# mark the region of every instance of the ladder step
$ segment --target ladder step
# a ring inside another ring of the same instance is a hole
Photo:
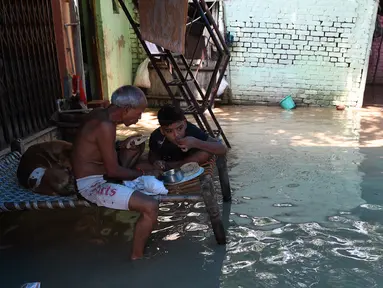
[[[185,115],[189,115],[198,114],[197,111],[193,110],[195,111],[185,110],[184,113]],[[202,112],[203,113],[207,110],[204,108]]]
[[[192,79],[188,79],[184,81],[184,82],[179,79],[174,79],[176,80],[173,80],[169,82],[167,82],[167,85],[172,86],[180,86],[188,84],[186,83],[194,82],[194,80]]]
[[[187,115],[192,115],[197,113],[198,112],[185,111],[184,114]]]
[[[169,55],[165,52],[159,52],[157,53],[152,53],[151,55],[155,57],[166,57]],[[171,55],[175,58],[179,57],[183,54],[179,53],[171,53]]]

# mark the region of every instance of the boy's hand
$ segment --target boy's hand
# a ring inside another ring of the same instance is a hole
[[[196,147],[198,141],[195,137],[189,136],[182,138],[177,141],[178,147],[182,149],[180,150],[187,151],[193,148],[197,148]]]
[[[159,179],[159,177],[164,173],[160,170],[156,170],[158,169],[155,170],[151,170],[145,171],[144,175],[149,176],[153,176],[158,179]]]
[[[161,160],[157,160],[159,161],[155,161],[153,164],[153,165],[155,168],[156,169],[162,170],[162,171],[166,170],[166,162]]]

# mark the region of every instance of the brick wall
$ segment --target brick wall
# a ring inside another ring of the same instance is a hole
[[[230,79],[234,103],[243,104],[261,103],[266,104],[278,103],[284,96],[291,94],[298,104],[327,106],[341,102],[351,106],[360,105],[362,101],[369,53],[375,21],[377,5],[374,0],[335,1],[331,0],[291,0],[287,2],[283,0],[225,0],[225,21],[228,29],[234,36],[234,42],[231,48],[232,54],[230,66]]]
[[[372,44],[371,53],[369,60],[369,66],[367,79],[367,83],[370,84],[383,84],[383,42],[381,47],[380,48],[381,41],[383,41],[382,37],[379,37],[374,39]],[[383,17],[379,15],[379,20],[382,26],[383,26]],[[376,74],[374,79],[375,70],[376,70]],[[379,59],[379,55],[380,53],[380,57]]]
[[[132,81],[134,81],[134,78],[136,74],[137,69],[140,63],[147,57],[145,52],[134,31],[130,24],[127,25],[129,25],[131,45],[132,61],[132,71],[133,77]],[[126,3],[128,4],[129,10],[132,15],[132,16],[139,24],[139,17],[137,9],[135,9],[132,0],[128,0]]]

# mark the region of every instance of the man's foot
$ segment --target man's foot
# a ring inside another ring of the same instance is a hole
[[[139,260],[144,258],[144,257],[142,254],[141,256],[137,255],[132,255],[131,258],[131,260]]]

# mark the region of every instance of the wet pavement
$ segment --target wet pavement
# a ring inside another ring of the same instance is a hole
[[[383,170],[383,117],[379,109],[338,111],[333,108],[301,108],[287,112],[277,107],[223,107],[214,109],[233,147],[228,156],[233,197],[233,203],[222,205],[223,219],[228,231],[229,243],[225,246],[216,246],[202,203],[165,204],[161,206],[160,224],[148,243],[147,258],[136,262],[129,261],[129,246],[136,214],[103,210],[102,237],[94,236],[94,216],[89,209],[16,213],[3,216],[3,248],[0,252],[0,267],[1,287],[19,287],[25,282],[42,281],[42,288],[57,287],[326,287],[383,287],[382,265],[383,231],[383,195],[381,191]],[[133,130],[147,133],[157,127],[155,113],[148,112]],[[123,129],[118,134],[123,137],[133,133]],[[219,190],[218,179],[214,182]]]

